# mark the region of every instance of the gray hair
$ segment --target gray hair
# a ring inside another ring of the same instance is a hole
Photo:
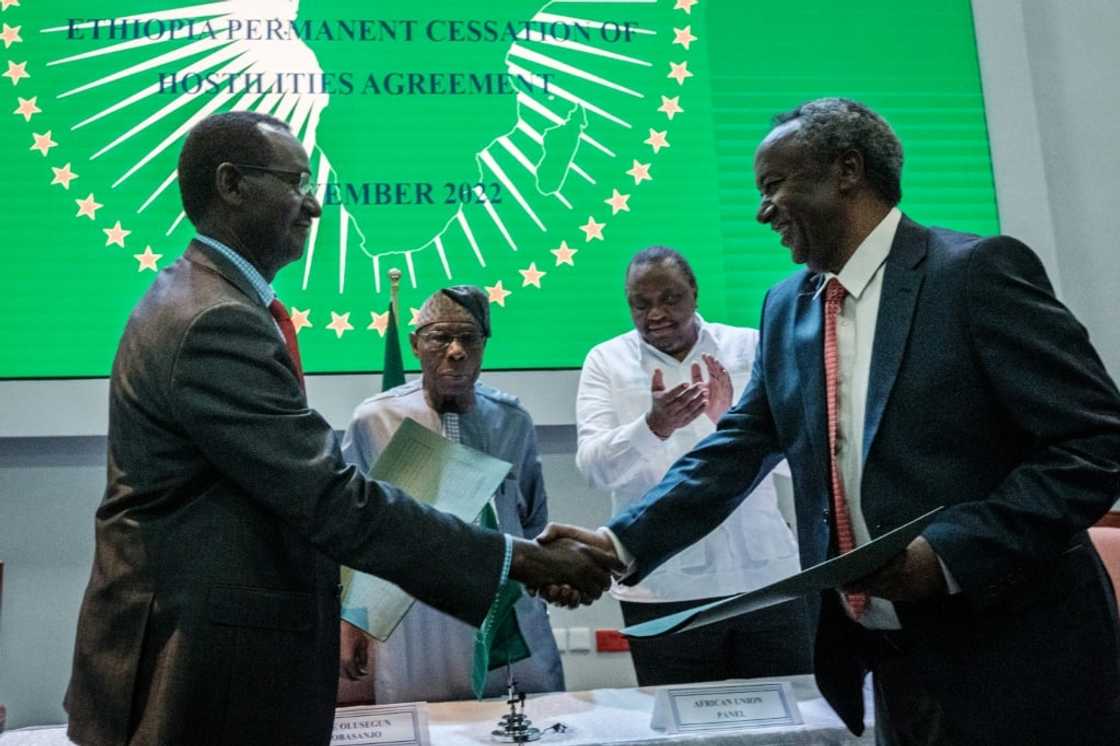
[[[844,98],[829,97],[806,102],[792,110],[775,116],[772,123],[775,127],[793,120],[800,120],[800,126],[794,135],[806,146],[820,168],[825,168],[847,151],[855,150],[861,154],[868,183],[880,198],[892,206],[897,205],[902,196],[901,179],[903,152],[901,143],[889,124],[879,115],[863,104]]]

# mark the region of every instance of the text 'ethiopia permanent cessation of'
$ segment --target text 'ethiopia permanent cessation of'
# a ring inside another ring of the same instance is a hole
[[[630,42],[639,26],[631,21],[520,20],[468,19],[368,19],[304,20],[273,18],[170,19],[126,17],[122,18],[68,18],[66,27],[68,40],[154,40],[293,41],[409,42],[422,40],[438,43],[483,42],[506,43],[517,41]]]

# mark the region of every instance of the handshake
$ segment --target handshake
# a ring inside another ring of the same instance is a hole
[[[594,531],[570,525],[550,523],[535,540],[515,539],[509,577],[524,584],[529,592],[557,605],[573,608],[579,605],[592,603],[610,586],[612,574],[622,574],[626,569],[617,556],[613,543],[604,529]]]

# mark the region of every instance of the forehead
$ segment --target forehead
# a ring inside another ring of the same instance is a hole
[[[672,259],[663,259],[655,262],[645,263],[632,266],[627,277],[626,288],[628,293],[657,292],[670,289],[679,290],[682,286],[689,287],[686,275]]]
[[[425,326],[421,331],[425,332],[454,333],[480,332],[480,328],[477,323],[461,320],[454,320],[452,321],[439,321],[433,322]]]
[[[269,142],[273,152],[273,161],[271,165],[297,171],[308,170],[309,159],[301,143],[289,132],[289,131],[262,122],[256,125]]]
[[[800,164],[803,159],[804,145],[796,135],[800,127],[800,120],[792,120],[776,127],[765,137],[756,150],[754,163],[756,178],[761,177],[767,170],[774,169],[786,168]]]

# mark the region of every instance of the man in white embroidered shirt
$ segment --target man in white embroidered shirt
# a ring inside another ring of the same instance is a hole
[[[675,461],[716,428],[714,424],[732,404],[734,393],[745,390],[759,337],[755,330],[707,322],[696,312],[698,291],[694,271],[682,255],[668,247],[654,246],[638,252],[627,266],[625,292],[635,329],[593,347],[583,364],[577,400],[578,467],[594,486],[612,491],[612,514],[621,511],[658,483]],[[778,509],[773,478],[767,477],[727,520],[634,586],[615,584],[610,592],[619,601],[627,625],[670,614],[709,600],[759,588],[800,571],[796,541]],[[755,614],[724,622],[672,638],[630,640],[630,649],[639,685],[646,686],[806,673],[811,670],[811,644],[804,602],[799,599]]]
[[[900,212],[902,146],[887,122],[853,100],[830,98],[811,101],[779,117],[755,153],[755,178],[761,197],[757,218],[774,229],[802,269],[770,289],[763,306],[758,353],[746,393],[720,420],[717,430],[673,466],[660,484],[597,532],[551,526],[544,536],[576,535],[631,562],[624,583],[638,582],[675,552],[706,533],[736,508],[743,492],[784,455],[793,477],[801,564],[809,567],[943,505],[918,538],[883,568],[840,592],[830,590],[811,599],[816,635],[813,666],[821,692],[854,733],[864,731],[862,685],[868,670],[874,675],[876,742],[890,745],[1115,744],[1120,727],[1120,641],[1115,594],[1085,530],[1111,508],[1120,490],[1120,395],[1080,323],[1056,298],[1037,255],[1007,235],[987,238],[919,225]]]
[[[491,329],[488,296],[479,287],[463,285],[436,290],[421,307],[410,340],[413,352],[421,365],[422,377],[365,400],[356,409],[342,442],[343,457],[367,474],[406,417],[454,441],[513,464],[491,502],[500,529],[515,536],[534,538],[548,521],[547,499],[532,418],[515,397],[478,382]],[[417,602],[388,640],[378,644],[350,622],[359,619],[344,607],[340,633],[340,684],[346,695],[382,704],[471,699],[475,629],[428,605]],[[515,623],[531,657],[513,663],[510,670],[522,692],[531,693],[565,690],[561,660],[543,600],[523,595],[514,606]],[[507,693],[505,668],[489,671],[483,696],[492,697]]]

